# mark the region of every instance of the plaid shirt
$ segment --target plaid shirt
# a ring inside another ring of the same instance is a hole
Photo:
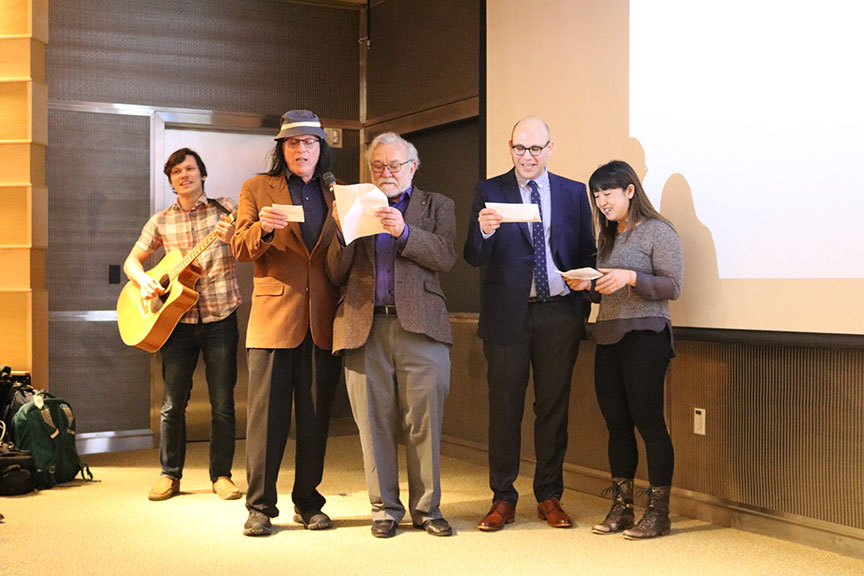
[[[224,319],[238,307],[241,301],[235,270],[235,260],[229,244],[217,239],[194,261],[204,271],[194,288],[200,294],[197,303],[179,321],[192,324],[207,323]],[[191,211],[186,211],[176,202],[168,208],[152,216],[144,227],[136,245],[150,254],[163,245],[166,251],[177,249],[185,254],[190,251],[215,228],[223,212],[207,202],[206,196],[202,195]],[[232,199],[223,197],[216,200],[230,211],[235,212],[237,207]]]

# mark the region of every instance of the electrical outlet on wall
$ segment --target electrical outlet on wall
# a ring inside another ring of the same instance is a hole
[[[324,130],[327,135],[327,141],[331,148],[343,148],[342,137],[342,128],[324,128]]]
[[[694,408],[694,413],[693,430],[694,434],[701,435],[706,435],[706,410],[702,408]]]

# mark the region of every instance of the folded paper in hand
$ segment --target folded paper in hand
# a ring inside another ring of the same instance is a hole
[[[305,222],[305,217],[302,205],[274,204],[271,206],[281,211],[286,215],[289,222]]]
[[[502,222],[541,222],[538,204],[510,203],[503,203],[487,202],[484,207],[493,209],[502,216]]]
[[[584,267],[563,272],[559,270],[558,273],[563,277],[569,279],[591,280],[602,277],[604,275],[592,267]]]
[[[388,206],[388,200],[385,194],[373,184],[337,185],[333,186],[343,236],[346,244],[350,244],[356,238],[378,234],[386,231],[380,219],[374,215],[377,210]]]

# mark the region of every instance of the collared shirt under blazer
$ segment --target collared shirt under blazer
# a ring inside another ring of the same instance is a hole
[[[414,186],[409,204],[404,213],[404,219],[409,228],[408,239],[402,251],[396,255],[394,270],[395,305],[401,327],[406,331],[423,334],[439,342],[452,346],[452,337],[445,297],[439,281],[439,273],[449,271],[457,259],[455,243],[457,237],[454,204],[451,199],[440,194],[426,192]],[[375,236],[358,238],[345,247],[337,240],[332,241],[327,256],[327,271],[335,285],[345,286],[345,292],[337,310],[334,325],[333,352],[362,347],[366,342],[373,323],[375,283]]]
[[[463,255],[466,261],[481,270],[481,300],[478,335],[488,342],[503,344],[515,342],[521,332],[527,312],[534,270],[534,249],[528,223],[504,223],[488,238],[484,239],[478,220],[479,211],[489,202],[523,203],[515,170],[477,183]],[[596,265],[596,250],[592,214],[585,185],[549,172],[548,176],[550,188],[549,241],[550,254],[555,267],[562,271]],[[571,293],[568,299],[573,307],[578,307],[586,320],[591,306],[584,293]]]
[[[291,221],[285,229],[274,230],[269,242],[262,238],[262,230],[258,215],[262,207],[274,204],[293,204],[285,178],[259,175],[244,182],[240,198],[236,231],[232,239],[232,248],[237,259],[242,262],[254,262],[254,287],[246,341],[246,348],[282,349],[295,348],[301,344],[310,328],[314,342],[319,348],[332,349],[333,320],[340,291],[328,279],[324,268],[328,246],[334,239],[337,228],[330,212],[334,197],[328,187],[321,182],[321,190],[328,212],[317,244],[310,253],[303,240],[299,224]]]

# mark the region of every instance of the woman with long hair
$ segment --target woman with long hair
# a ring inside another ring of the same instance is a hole
[[[664,417],[664,381],[669,360],[674,356],[669,301],[679,298],[683,280],[683,261],[680,240],[671,223],[653,207],[632,167],[622,161],[613,161],[596,169],[588,182],[594,200],[594,212],[598,233],[598,269],[603,275],[595,280],[567,280],[571,290],[588,290],[592,300],[601,304],[593,333],[596,341],[595,388],[598,402],[609,432],[608,453],[612,478],[613,505],[604,521],[592,527],[595,534],[610,534],[623,531],[627,539],[644,539],[668,534],[670,530],[669,501],[674,464],[674,451]],[[638,461],[636,428],[646,445],[649,482],[647,511],[634,527],[633,483]]]

